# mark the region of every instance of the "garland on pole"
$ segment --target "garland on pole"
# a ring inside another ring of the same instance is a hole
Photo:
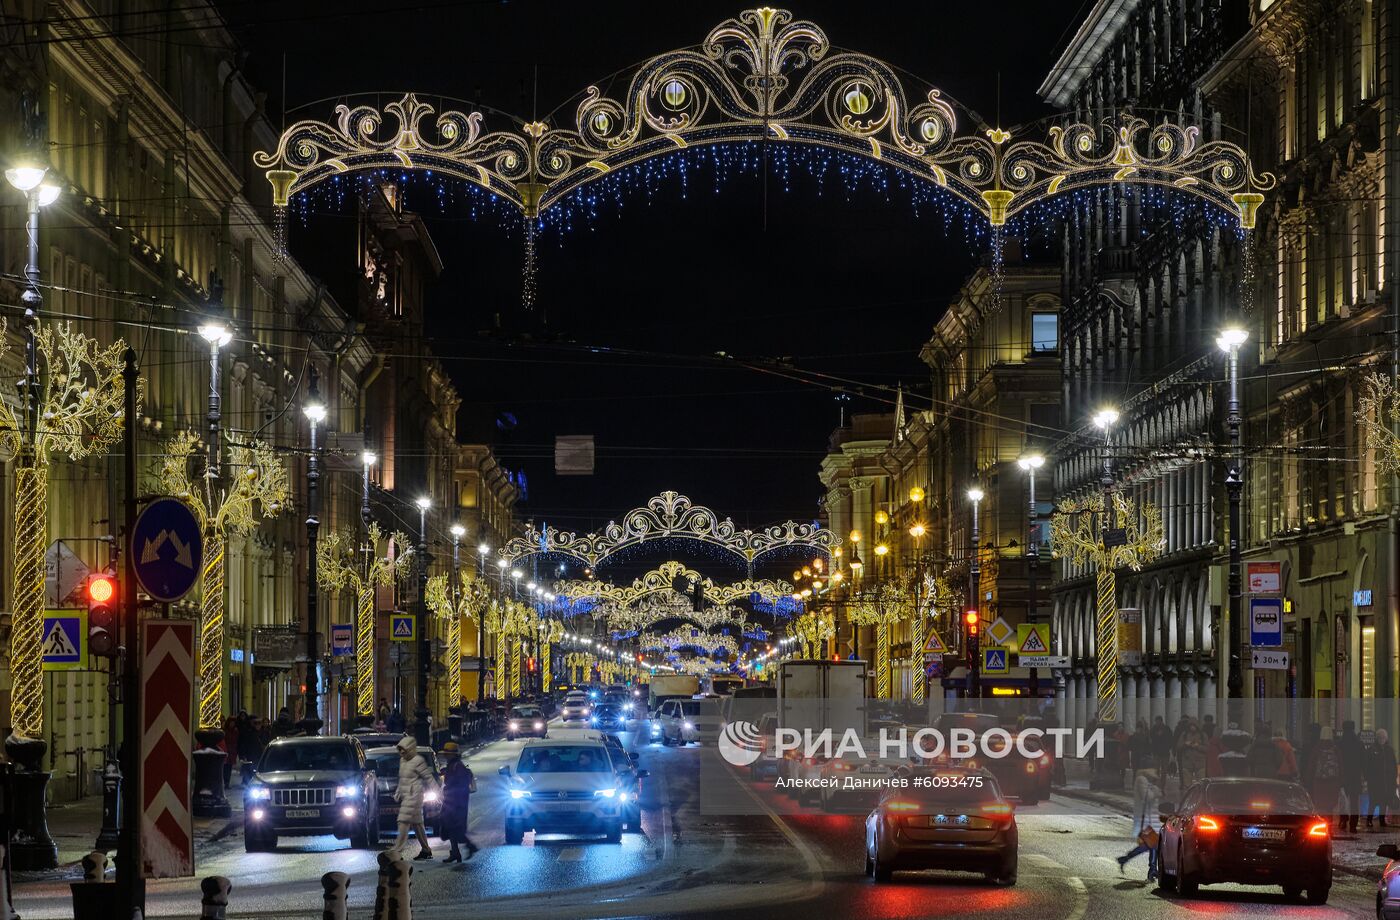
[[[383,553],[378,549],[385,536],[377,523],[370,523],[366,543],[358,544],[354,535],[345,531],[335,531],[322,537],[318,544],[318,581],[321,588],[334,593],[347,588],[355,593],[356,602],[356,715],[372,717],[375,713],[376,617],[375,591],[378,586],[386,586],[406,580],[412,572],[412,545],[404,532],[396,531],[390,534]]]

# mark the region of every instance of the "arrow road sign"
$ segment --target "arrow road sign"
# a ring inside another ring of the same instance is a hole
[[[138,518],[130,538],[130,550],[134,563],[134,570],[141,587],[153,600],[165,603],[177,601],[191,589],[199,576],[202,563],[202,537],[195,515],[188,505],[176,498],[167,497],[156,500],[147,505]]]
[[[1052,655],[1024,656],[1019,657],[1019,666],[1027,668],[1070,668],[1070,655]]]

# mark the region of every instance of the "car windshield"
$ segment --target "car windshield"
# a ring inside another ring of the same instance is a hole
[[[618,716],[620,712],[619,706],[608,704],[598,706],[594,710],[594,715],[600,718],[609,718]]]
[[[347,771],[355,768],[356,760],[352,748],[347,744],[321,742],[305,743],[293,743],[271,744],[265,752],[259,767],[259,772],[320,771]]]
[[[529,747],[522,751],[516,771],[521,774],[548,773],[599,773],[611,771],[612,767],[607,754],[601,745],[591,746],[575,745]]]
[[[1307,792],[1300,785],[1274,782],[1230,782],[1209,784],[1203,808],[1229,814],[1313,814],[1316,810]]]
[[[688,716],[697,716],[701,714],[701,703],[698,701],[683,701],[680,705],[682,714]]]
[[[512,716],[520,718],[538,718],[541,714],[539,709],[532,707],[518,707],[512,710]]]
[[[372,768],[380,779],[396,777],[398,772],[401,759],[396,753],[372,755],[369,759]]]

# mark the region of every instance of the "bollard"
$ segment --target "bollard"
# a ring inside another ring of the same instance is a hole
[[[347,920],[348,914],[348,888],[352,878],[345,872],[327,872],[320,878],[324,891],[324,907],[322,920]]]
[[[206,877],[201,882],[202,895],[200,920],[225,920],[228,901],[228,897],[232,887],[229,879],[219,876]]]
[[[81,859],[84,875],[84,881],[88,883],[100,882],[104,880],[108,858],[105,852],[96,850]]]
[[[373,920],[411,920],[411,906],[410,902],[412,866],[396,848],[379,853],[379,871]]]

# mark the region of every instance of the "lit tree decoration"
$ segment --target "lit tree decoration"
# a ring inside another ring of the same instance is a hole
[[[1356,418],[1362,430],[1365,448],[1375,454],[1378,473],[1382,475],[1392,475],[1400,473],[1400,436],[1396,435],[1400,428],[1400,395],[1386,376],[1373,373],[1364,380],[1364,393],[1359,397]]]
[[[349,588],[356,596],[356,713],[361,716],[374,715],[375,692],[376,622],[375,591],[378,586],[386,586],[406,580],[412,572],[412,546],[406,534],[397,530],[390,534],[382,553],[380,548],[385,536],[377,523],[370,523],[366,543],[358,545],[352,533],[337,530],[319,539],[318,546],[318,581],[321,588],[333,592]]]
[[[455,593],[448,574],[435,575],[428,579],[426,591],[426,604],[442,621],[447,658],[444,664],[447,671],[447,691],[451,706],[461,705],[461,629],[463,616],[475,620],[489,601],[488,589],[484,581],[467,567],[459,571],[460,585]]]
[[[530,605],[514,600],[507,600],[499,605],[499,617],[497,623],[499,668],[505,672],[502,682],[511,698],[519,697],[522,691],[523,668],[522,663],[523,652],[521,638],[535,635],[540,621],[537,611]]]
[[[540,658],[541,662],[541,685],[545,692],[549,692],[552,682],[552,668],[553,664],[551,651],[552,645],[563,638],[565,631],[562,623],[557,620],[547,620],[542,623],[540,636],[541,648]]]
[[[1153,504],[1145,501],[1137,508],[1121,493],[1115,491],[1112,495],[1116,523],[1124,529],[1126,541],[1122,546],[1104,547],[1103,535],[1106,524],[1104,496],[1100,493],[1086,499],[1061,502],[1050,520],[1050,541],[1053,558],[1062,558],[1077,566],[1090,565],[1095,569],[1097,605],[1097,687],[1100,720],[1117,720],[1119,696],[1118,661],[1118,615],[1115,570],[1126,567],[1135,571],[1159,556],[1166,544],[1160,510]]]
[[[184,501],[193,511],[203,533],[205,549],[202,582],[199,658],[199,728],[219,729],[223,715],[223,673],[225,561],[228,537],[250,533],[261,519],[277,517],[289,500],[287,470],[269,445],[256,440],[244,445],[229,445],[228,454],[229,477],[221,492],[214,491],[214,478],[201,469],[202,488],[197,487],[191,477],[192,458],[204,462],[204,451],[196,451],[200,439],[191,431],[170,439],[159,471],[160,485],[166,492]]]
[[[805,612],[792,620],[788,628],[789,633],[802,643],[804,657],[812,657],[815,649],[822,646],[835,635],[834,618],[823,610],[819,609]]]
[[[853,624],[874,626],[876,633],[876,685],[878,698],[887,699],[892,696],[892,665],[890,651],[890,633],[892,625],[910,616],[915,598],[906,585],[897,581],[886,581],[870,585],[861,590],[849,606],[848,618]]]
[[[912,618],[911,647],[915,662],[912,672],[912,697],[914,702],[921,703],[925,701],[927,693],[927,673],[921,661],[928,639],[928,610],[932,615],[934,629],[938,628],[941,620],[945,620],[948,613],[960,607],[961,595],[953,591],[946,577],[924,574],[921,587],[922,592]]]
[[[37,428],[30,432],[8,405],[0,401],[0,449],[20,457],[16,471],[13,594],[11,646],[11,717],[13,733],[20,738],[41,738],[43,734],[44,683],[42,669],[42,642],[45,571],[44,553],[48,544],[48,484],[51,457],[57,453],[76,461],[103,451],[123,435],[125,390],[122,375],[126,343],[120,339],[105,348],[67,323],[48,325],[36,323],[33,332],[38,363],[44,368],[33,396],[37,419]],[[4,324],[0,322],[0,358],[6,350]],[[144,394],[144,382],[138,377],[138,404]]]

